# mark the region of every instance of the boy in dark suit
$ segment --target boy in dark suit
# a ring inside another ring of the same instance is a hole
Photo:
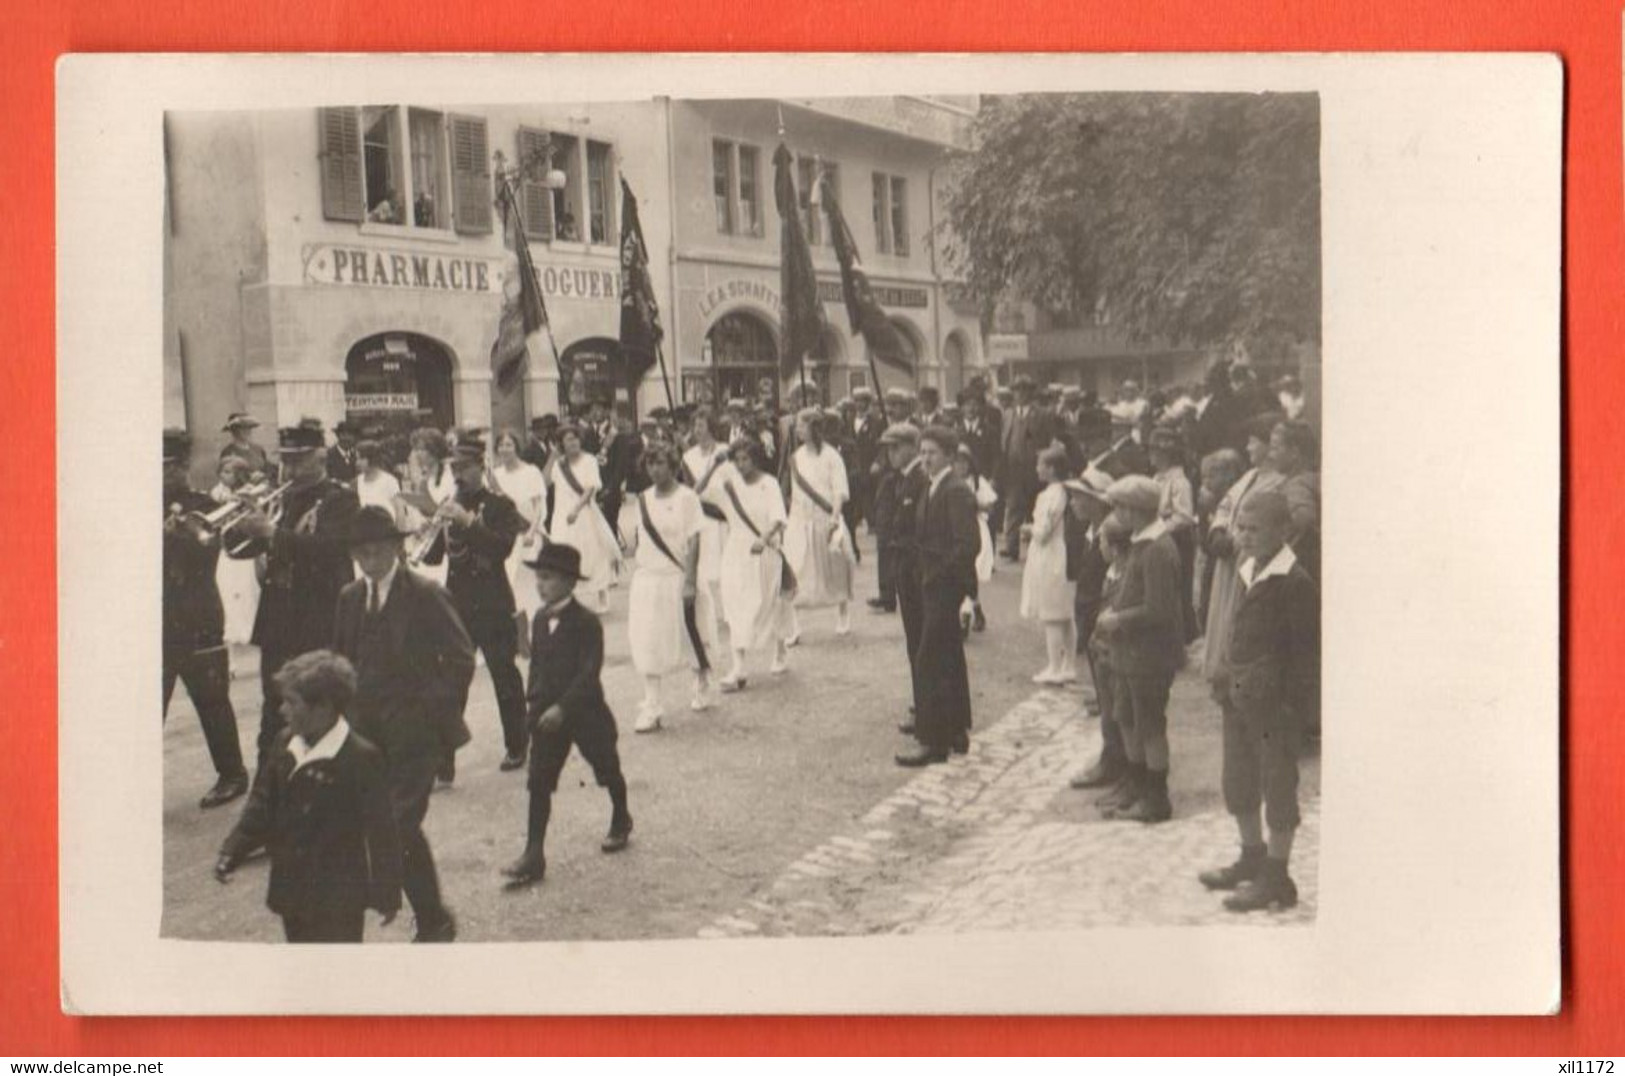
[[[361,942],[366,908],[379,910],[386,925],[394,919],[401,901],[401,855],[391,810],[384,758],[378,749],[351,729],[344,717],[356,690],[356,674],[348,660],[320,649],[285,662],[277,675],[289,724],[276,736],[276,753],[261,770],[243,814],[222,847],[214,871],[219,882],[228,882],[238,862],[256,847],[268,846],[271,862],[267,907],[282,917],[288,942]]]
[[[617,726],[603,694],[600,677],[604,654],[603,628],[598,618],[572,598],[574,588],[581,579],[579,550],[558,542],[543,547],[535,559],[523,562],[535,572],[536,590],[544,606],[536,612],[531,631],[532,648],[527,701],[533,732],[529,765],[529,807],[526,845],[521,855],[504,870],[510,890],[541,882],[545,874],[544,840],[551,810],[551,797],[572,747],[577,748],[592,768],[598,784],[607,790],[613,807],[609,831],[600,849],[608,854],[626,848],[634,824],[627,805],[627,790],[617,751]]]
[[[1202,885],[1215,890],[1236,890],[1223,904],[1237,913],[1295,905],[1298,891],[1287,870],[1298,819],[1298,750],[1304,731],[1318,715],[1320,666],[1318,590],[1287,542],[1293,524],[1287,497],[1274,490],[1250,495],[1234,523],[1243,592],[1236,609],[1224,668],[1214,688],[1223,712],[1223,792],[1227,810],[1236,818],[1242,851],[1236,863],[1200,874]]]
[[[456,922],[443,902],[433,855],[422,828],[441,760],[470,739],[462,716],[474,667],[474,648],[446,589],[405,567],[401,556],[403,536],[386,508],[371,506],[358,512],[349,534],[350,553],[363,575],[339,593],[334,648],[354,664],[358,678],[353,717],[355,728],[384,751],[392,807],[403,850],[403,887],[418,922],[414,942],[436,943],[456,940]]]

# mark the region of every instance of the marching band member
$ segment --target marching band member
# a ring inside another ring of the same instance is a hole
[[[434,510],[454,496],[456,485],[451,470],[445,463],[450,451],[445,435],[431,427],[422,427],[413,432],[410,439],[411,448],[408,459],[407,478],[403,485],[401,501],[401,513],[406,527],[425,535],[429,527]],[[447,579],[447,569],[444,561],[435,565],[418,565],[413,568],[444,586]]]
[[[701,614],[708,621],[702,621],[701,628],[715,638],[721,604],[720,589],[722,552],[726,538],[726,515],[719,501],[723,482],[736,476],[726,447],[716,440],[709,410],[701,409],[695,413],[692,428],[692,445],[683,453],[680,476],[700,497],[703,515],[700,534],[700,556],[698,585],[710,598]]]
[[[823,433],[824,415],[815,408],[806,408],[797,415],[795,429],[799,445],[789,457],[790,504],[783,550],[799,583],[795,604],[815,608],[833,603],[836,607],[836,635],[846,635],[850,630],[848,607],[853,591],[853,545],[840,510],[850,495],[846,466],[837,449],[826,442]],[[800,634],[793,620],[788,645],[795,645]]]
[[[729,519],[721,566],[723,611],[729,631],[733,667],[719,685],[724,694],[739,691],[747,684],[744,666],[747,649],[770,643],[775,651],[770,672],[777,675],[788,671],[786,642],[791,616],[786,587],[788,573],[781,546],[787,516],[778,483],[766,472],[771,460],[764,445],[748,436],[730,446],[730,462],[736,473],[723,479],[721,503]]]
[[[580,588],[592,593],[595,599],[594,611],[601,615],[608,610],[607,592],[620,557],[619,543],[599,507],[596,498],[602,484],[598,461],[584,450],[581,429],[569,424],[560,430],[561,451],[553,464],[554,486],[558,495],[547,541],[565,543],[581,553],[584,582]]]
[[[506,564],[524,524],[510,498],[491,491],[485,484],[485,443],[467,432],[461,434],[451,464],[456,493],[436,510],[442,525],[423,557],[428,564],[449,560],[447,587],[470,638],[485,659],[498,703],[506,751],[500,767],[504,772],[523,768],[528,737],[524,717],[524,685],[515,663],[517,643],[515,604]],[[448,760],[441,779],[454,770],[452,760]]]
[[[283,727],[280,687],[275,675],[288,659],[304,652],[327,648],[332,644],[333,612],[339,591],[353,578],[353,568],[345,546],[349,527],[359,507],[356,492],[327,476],[325,443],[320,422],[308,418],[295,427],[281,429],[279,453],[286,481],[291,483],[275,520],[261,511],[249,509],[237,529],[257,542],[249,552],[264,551],[265,576],[251,642],[260,648],[263,703],[258,744],[258,766],[273,756],[275,739]]]
[[[660,681],[663,675],[687,664],[695,674],[691,708],[697,712],[708,708],[709,652],[715,646],[700,627],[712,619],[697,612],[701,603],[709,604],[709,594],[701,594],[698,582],[701,530],[704,518],[698,494],[676,482],[677,453],[674,447],[661,443],[650,446],[643,455],[654,486],[635,495],[635,521],[628,553],[637,568],[631,583],[628,624],[633,665],[644,679],[645,693],[634,731],[649,732],[661,727]]]
[[[184,684],[196,709],[218,782],[200,801],[200,808],[212,808],[234,800],[248,791],[248,779],[243,761],[235,715],[229,696],[230,671],[224,632],[224,613],[215,574],[220,551],[218,536],[187,527],[183,513],[208,511],[217,506],[210,497],[190,488],[187,477],[192,438],[182,429],[165,429],[163,436],[163,491],[166,519],[163,535],[163,707],[165,715],[177,678]]]
[[[416,942],[451,942],[457,933],[455,920],[443,902],[433,855],[422,829],[438,769],[470,737],[463,715],[474,667],[474,648],[447,590],[403,565],[403,533],[384,509],[374,506],[359,511],[345,533],[346,545],[363,577],[347,585],[337,599],[334,650],[350,661],[357,673],[356,690],[349,717],[357,732],[383,751],[392,811],[401,846],[401,885],[417,919]]]

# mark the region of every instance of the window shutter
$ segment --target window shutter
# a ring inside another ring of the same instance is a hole
[[[324,217],[329,220],[361,222],[365,216],[365,198],[363,184],[360,123],[357,109],[350,107],[330,107],[318,109],[320,149],[319,153]]]
[[[550,193],[542,181],[549,163],[546,148],[549,139],[545,132],[536,129],[520,127],[517,134],[517,158],[520,169],[519,193],[520,207],[527,238],[551,242],[553,229],[552,209]]]
[[[455,221],[455,230],[461,234],[488,234],[492,231],[493,203],[486,124],[482,118],[451,114],[448,118],[450,138]]]

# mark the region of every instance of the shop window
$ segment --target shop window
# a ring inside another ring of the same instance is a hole
[[[402,225],[406,222],[404,196],[404,173],[401,165],[398,135],[398,109],[394,106],[370,106],[362,109],[363,161],[367,222]]]
[[[755,146],[739,145],[737,151],[739,186],[739,216],[741,233],[759,237],[763,231],[763,221],[759,164],[760,152]]]
[[[601,142],[587,141],[588,210],[589,214],[589,241],[594,244],[606,245],[614,243],[611,213],[613,204],[612,177],[612,150],[610,146]]]
[[[721,234],[732,234],[734,230],[734,219],[732,203],[732,192],[734,185],[734,168],[733,143],[716,139],[713,143],[712,169],[713,173],[713,190],[717,228]]]

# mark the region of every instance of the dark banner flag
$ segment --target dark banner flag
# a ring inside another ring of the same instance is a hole
[[[529,359],[529,341],[534,334],[549,327],[547,311],[537,283],[536,271],[528,246],[521,217],[509,183],[501,182],[498,189],[497,205],[517,259],[518,269],[517,287],[512,281],[505,283],[498,333],[492,347],[492,364],[498,389],[504,394],[512,393],[521,384]]]
[[[774,155],[775,177],[775,202],[782,223],[781,238],[781,289],[783,348],[780,365],[786,377],[801,371],[805,356],[819,353],[821,332],[824,322],[810,251],[803,229],[793,174],[793,157],[781,141]]]
[[[821,197],[830,225],[831,235],[840,269],[843,297],[853,335],[863,335],[870,357],[912,375],[913,371],[901,335],[880,306],[864,273],[859,267],[856,246],[843,214],[834,188],[822,175],[819,179]]]
[[[663,336],[658,307],[650,279],[648,254],[639,218],[636,200],[624,178],[620,179],[622,192],[620,261],[622,280],[620,335],[621,352],[629,390],[635,393],[644,375],[654,365]]]

